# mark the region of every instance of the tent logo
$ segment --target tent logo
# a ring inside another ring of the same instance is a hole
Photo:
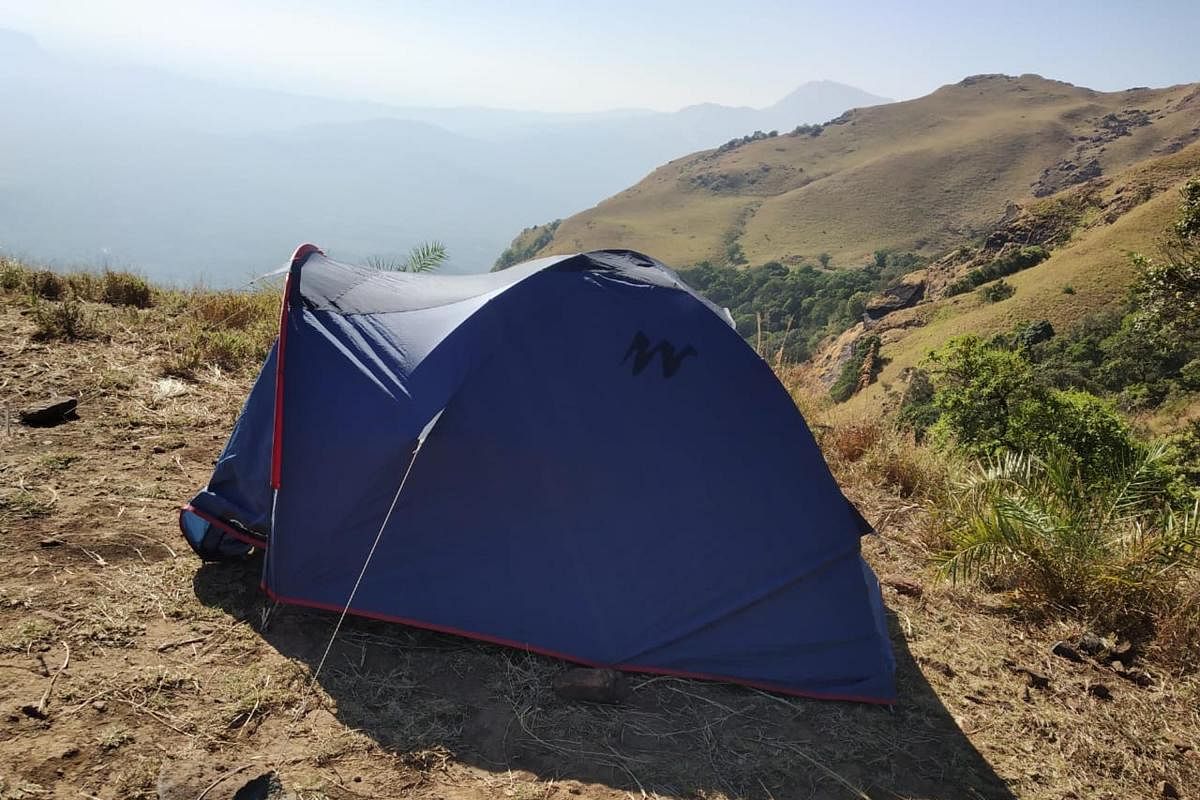
[[[690,344],[677,351],[674,345],[666,340],[662,340],[652,347],[651,342],[644,332],[638,331],[634,336],[621,362],[623,365],[633,356],[632,375],[639,375],[657,355],[661,356],[663,378],[672,378],[688,356],[697,355],[697,351]]]

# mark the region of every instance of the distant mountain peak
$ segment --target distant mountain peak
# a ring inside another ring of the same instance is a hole
[[[762,110],[767,111],[775,111],[815,105],[840,105],[835,114],[850,108],[877,105],[893,102],[892,99],[873,94],[854,86],[826,79],[804,82],[775,103]]]
[[[23,32],[5,28],[0,28],[0,57],[45,55],[45,51],[34,37]]]

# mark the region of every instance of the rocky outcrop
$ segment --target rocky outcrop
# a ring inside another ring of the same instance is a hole
[[[864,312],[867,321],[875,322],[892,313],[915,305],[924,299],[926,290],[925,272],[918,270],[906,275],[898,282],[867,302]]]

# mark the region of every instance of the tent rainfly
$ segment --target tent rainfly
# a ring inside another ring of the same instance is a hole
[[[288,271],[279,333],[208,484],[180,513],[181,530],[202,559],[221,560],[263,550],[263,589],[280,602],[359,615],[480,639],[593,666],[733,682],[794,695],[884,703],[894,701],[894,665],[878,582],[860,554],[860,539],[871,528],[841,493],[799,411],[770,368],[734,330],[728,314],[695,294],[665,265],[636,252],[613,250],[537,259],[500,272],[472,276],[393,273],[346,266],[306,244],[296,251]]]

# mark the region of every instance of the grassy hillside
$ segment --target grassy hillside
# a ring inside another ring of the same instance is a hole
[[[917,366],[928,353],[953,337],[971,333],[987,336],[1010,331],[1017,325],[1047,319],[1057,331],[1066,331],[1085,317],[1124,301],[1134,274],[1130,254],[1154,252],[1166,227],[1178,212],[1179,188],[1189,176],[1200,174],[1200,142],[1168,156],[1153,158],[1125,169],[1087,195],[1094,204],[1083,209],[1066,242],[1051,250],[1047,260],[1004,279],[1016,292],[1001,302],[987,302],[976,290],[953,296],[936,296],[913,307],[893,313],[871,327],[871,333],[882,337],[882,368],[876,381],[854,397],[848,408],[857,409],[879,405],[900,382],[905,369]],[[865,334],[868,326],[860,323],[824,346],[812,365],[826,384],[832,380],[847,345]],[[950,274],[961,275],[965,267],[959,267]]]
[[[820,253],[830,253],[834,266],[857,266],[880,248],[935,256],[962,243],[978,239],[1002,220],[1011,202],[1047,195],[1093,178],[1115,174],[1145,159],[1178,151],[1200,137],[1200,85],[1103,93],[1031,75],[1017,76],[975,76],[915,100],[851,111],[824,125],[690,155],[668,163],[629,189],[561,223],[542,253],[553,254],[603,247],[627,247],[644,251],[679,267],[706,261],[727,264],[731,244],[737,244],[749,264],[814,262]]]

